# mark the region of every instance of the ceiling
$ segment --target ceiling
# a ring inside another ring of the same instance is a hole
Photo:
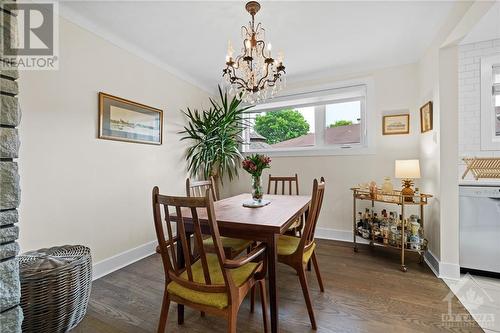
[[[382,67],[416,62],[434,38],[454,5],[452,1],[399,1],[387,2],[371,1],[367,2],[353,1],[349,2],[329,1],[265,1],[255,20],[262,23],[275,51],[282,50],[285,54],[288,82],[324,77],[338,73],[355,72]],[[248,22],[249,17],[244,8],[245,2],[237,1],[185,1],[181,2],[135,1],[118,2],[112,1],[73,1],[61,3],[61,15],[122,47],[142,56],[208,91],[213,91],[219,82],[229,38],[235,46],[240,43],[240,26]]]

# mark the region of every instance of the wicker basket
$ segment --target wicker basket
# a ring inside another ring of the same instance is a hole
[[[92,275],[92,262],[89,248],[82,246],[73,246],[68,245],[28,252],[19,257],[20,265],[21,291],[21,304],[24,315],[22,327],[23,332],[49,333],[66,332],[75,327],[83,318],[86,312],[91,289]]]

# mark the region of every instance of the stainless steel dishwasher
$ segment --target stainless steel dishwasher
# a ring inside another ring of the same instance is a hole
[[[476,270],[485,272],[500,273],[500,186],[460,186],[459,196],[460,226],[460,265],[462,269]]]

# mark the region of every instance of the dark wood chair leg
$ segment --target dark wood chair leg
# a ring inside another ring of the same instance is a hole
[[[253,313],[254,313],[255,297],[255,287],[254,285],[251,289],[250,294],[251,298],[250,303],[250,312]]]
[[[320,287],[321,292],[324,292],[324,288],[320,271],[315,252],[313,251],[312,255],[312,259],[315,271],[317,277],[318,283]]]
[[[170,300],[168,296],[168,293],[165,286],[164,296],[163,298],[162,305],[157,333],[164,333],[166,328],[170,303]]]
[[[185,264],[185,260],[184,256],[181,242],[177,242],[177,256],[178,266],[179,268],[183,268]],[[182,304],[178,304],[177,307],[177,319],[178,325],[182,325],[184,322],[184,305]],[[190,235],[189,233],[186,233],[186,239],[189,239]]]
[[[267,300],[265,284],[265,279],[258,281],[259,286],[261,303],[262,307],[263,318],[264,332],[268,333],[268,326],[267,307]]]
[[[310,259],[307,264],[307,270],[310,271],[312,270],[311,261],[311,259]]]
[[[238,309],[233,308],[233,309],[229,310],[231,311],[229,316],[228,319],[228,333],[236,333],[237,323],[237,317]]]
[[[303,268],[299,270],[299,278],[303,293],[307,308],[311,323],[312,327],[312,329],[316,330],[317,328],[312,305],[310,297],[308,285],[305,273],[305,271]]]
[[[205,317],[206,316],[205,312],[201,311],[200,314],[201,317]]]

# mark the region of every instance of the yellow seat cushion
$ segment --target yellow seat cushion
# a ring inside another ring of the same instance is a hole
[[[182,298],[194,303],[206,305],[221,309],[228,307],[228,298],[227,293],[213,293],[196,291],[185,287],[175,282],[170,282],[167,287],[168,292]],[[260,263],[250,262],[238,268],[230,270],[231,276],[236,286],[241,286],[255,271]],[[207,261],[210,275],[211,283],[216,284],[224,285],[224,281],[217,255],[213,254],[207,254]],[[192,266],[193,280],[196,282],[205,284],[204,275],[201,260],[197,260]],[[187,271],[186,271],[181,274],[181,278],[188,280]]]
[[[281,235],[278,239],[277,249],[278,251],[278,255],[282,255],[284,256],[293,254],[296,251],[301,239],[293,236]],[[304,264],[308,262],[317,244],[313,243],[311,247],[304,253],[303,260]]]
[[[223,247],[226,248],[231,248],[233,252],[239,253],[246,249],[247,248],[252,244],[252,241],[251,241],[240,239],[225,237],[221,237],[221,242]],[[213,247],[213,240],[211,237],[203,240],[204,247],[205,246],[209,246]]]

